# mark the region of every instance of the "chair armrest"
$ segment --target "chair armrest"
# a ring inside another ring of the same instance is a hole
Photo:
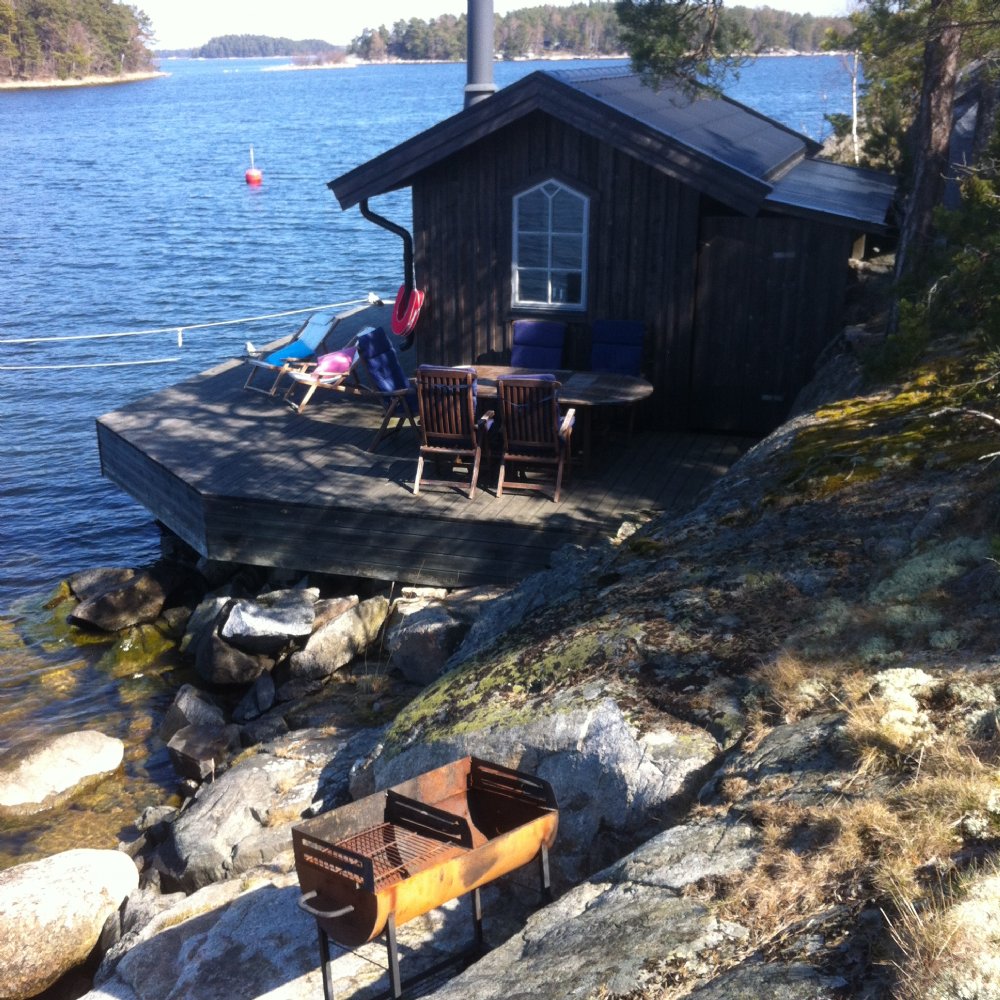
[[[488,431],[492,428],[495,418],[495,412],[491,410],[483,414],[477,421],[480,430]]]
[[[567,436],[570,434],[575,423],[575,408],[571,408],[565,413],[559,429],[560,436]]]

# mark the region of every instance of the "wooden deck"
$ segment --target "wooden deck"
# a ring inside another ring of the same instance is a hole
[[[558,505],[539,494],[495,494],[496,470],[486,470],[473,502],[455,487],[429,486],[412,495],[418,440],[409,426],[388,439],[375,455],[365,451],[382,419],[379,407],[321,389],[300,416],[280,400],[242,389],[247,369],[238,359],[98,419],[97,427],[102,473],[204,556],[217,560],[450,587],[513,582],[548,565],[552,552],[566,543],[586,545],[614,533],[629,512],[688,509],[704,487],[724,472],[752,442],[745,438],[637,432],[630,440],[621,432],[598,447],[591,472],[574,469]]]

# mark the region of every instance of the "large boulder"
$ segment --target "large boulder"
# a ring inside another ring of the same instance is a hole
[[[177,586],[178,570],[169,564],[159,563],[146,570],[113,569],[89,571],[70,578],[69,583],[71,589],[81,600],[69,615],[69,620],[74,624],[109,632],[114,632],[132,626],[155,621],[159,616],[170,593]]]
[[[385,647],[390,657],[390,665],[401,672],[409,682],[421,685],[429,684],[443,672],[446,662],[468,631],[468,625],[454,616],[446,605],[439,601],[425,602],[396,602],[392,623],[387,627]]]
[[[239,686],[252,683],[264,672],[271,669],[274,664],[273,660],[262,654],[253,654],[245,652],[226,642],[213,628],[209,633],[203,636],[196,649],[195,658],[195,670],[204,681],[210,684],[222,686]]]
[[[77,792],[96,783],[119,768],[124,758],[124,745],[121,740],[93,731],[78,731],[27,744],[16,745],[0,756],[0,816],[30,815],[59,805]]]
[[[324,996],[315,921],[297,905],[301,891],[295,873],[273,867],[240,878],[205,887],[153,917],[144,927],[126,936],[97,971],[94,989],[81,1000],[228,1000],[265,996],[270,1000],[310,1000]],[[457,902],[439,912],[404,924],[397,931],[404,976],[417,975],[468,940],[468,911]],[[332,948],[331,970],[335,997],[374,996],[387,986],[385,943],[376,941],[353,951]],[[450,926],[438,934],[445,913]]]
[[[199,690],[190,684],[184,684],[179,689],[158,730],[158,736],[165,742],[169,741],[174,734],[184,727],[192,725],[213,725],[221,727],[225,722],[223,711],[207,693]]]
[[[290,661],[291,680],[310,680],[327,677],[347,665],[356,657],[363,654],[377,638],[389,612],[389,603],[385,597],[377,596],[363,601],[336,617],[312,634],[304,649],[293,654]]]
[[[315,589],[293,589],[268,592],[252,600],[242,599],[235,600],[228,609],[228,614],[219,631],[221,638],[231,645],[250,653],[275,653],[294,639],[306,638],[311,634],[316,613],[315,605],[320,593]]]
[[[68,971],[86,960],[96,945],[106,920],[138,885],[138,872],[133,861],[124,853],[108,850],[76,849],[0,872],[0,1000],[25,1000],[42,992]]]
[[[165,889],[190,892],[267,862],[291,846],[290,826],[317,802],[325,809],[341,803],[348,798],[348,775],[352,764],[372,747],[376,734],[365,730],[332,736],[314,730],[290,734],[241,761],[212,783],[202,785],[188,806],[168,825],[153,862]]]
[[[604,867],[681,814],[704,780],[705,770],[721,752],[715,740],[704,730],[665,716],[648,732],[640,733],[624,714],[620,706],[596,684],[530,700],[518,713],[501,710],[491,724],[449,730],[437,740],[423,739],[391,756],[382,749],[351,776],[354,796],[396,784],[468,754],[530,773],[551,783],[560,808],[558,843],[552,859],[554,879],[568,885]]]

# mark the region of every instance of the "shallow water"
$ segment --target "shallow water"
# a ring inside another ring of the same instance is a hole
[[[343,213],[324,183],[461,108],[465,66],[379,66],[308,72],[267,72],[273,61],[166,61],[170,77],[126,85],[62,90],[0,92],[0,198],[6,227],[0,242],[0,394],[0,752],[29,737],[93,727],[123,739],[128,747],[124,773],[67,806],[37,819],[0,824],[0,867],[74,846],[113,846],[144,805],[164,800],[174,777],[153,730],[186,672],[170,652],[145,669],[114,669],[105,644],[79,646],[63,623],[66,609],[44,607],[59,580],[78,569],[102,565],[137,565],[156,557],[159,535],[146,512],[100,477],[93,420],[103,413],[242,352],[246,339],[263,342],[295,329],[300,320],[289,318],[184,333],[180,346],[175,332],[140,338],[18,344],[14,340],[191,325],[351,300],[371,290],[392,296],[402,277],[399,241],[351,212]],[[826,133],[823,114],[850,111],[850,76],[837,57],[762,59],[745,69],[730,95],[816,138]],[[403,225],[410,225],[406,191],[374,200],[373,208]],[[497,64],[497,84],[502,86],[545,64]],[[265,182],[256,190],[243,183],[251,143]]]

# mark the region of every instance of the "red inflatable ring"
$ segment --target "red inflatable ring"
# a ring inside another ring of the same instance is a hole
[[[399,336],[404,336],[412,332],[417,322],[425,296],[423,291],[413,288],[407,298],[405,284],[398,289],[392,316],[391,325],[393,333]]]

